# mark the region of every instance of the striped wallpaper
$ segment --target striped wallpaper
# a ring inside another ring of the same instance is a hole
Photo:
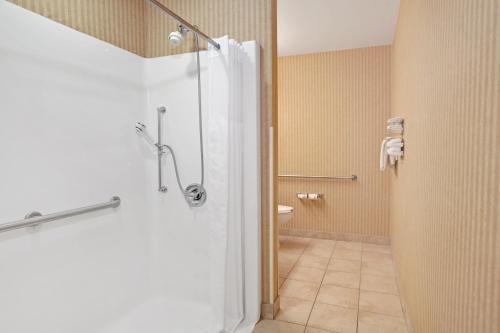
[[[145,4],[143,0],[28,0],[7,0],[13,3],[40,14],[60,23],[64,24],[74,29],[115,45],[139,55],[145,55],[144,24],[144,18]]]
[[[358,175],[358,181],[331,181],[279,179],[279,203],[294,207],[294,217],[292,223],[285,226],[283,232],[301,231],[326,237],[332,236],[336,238],[346,234],[380,236],[388,242],[389,230],[389,175],[378,170],[380,142],[386,135],[385,126],[390,114],[390,81],[391,51],[390,45],[360,49],[295,56],[280,57],[278,64],[279,170],[281,174],[341,176]],[[325,199],[315,202],[296,199],[296,192],[323,193]]]
[[[393,54],[393,66],[392,113],[405,117],[406,130],[405,134],[406,156],[392,177],[391,198],[392,240],[399,273],[401,290],[414,331],[420,333],[500,333],[500,53],[500,5],[498,0],[402,0]]]

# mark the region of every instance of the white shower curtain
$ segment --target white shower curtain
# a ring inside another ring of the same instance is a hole
[[[205,219],[210,225],[210,296],[213,321],[209,333],[233,332],[244,317],[243,224],[243,158],[242,67],[243,51],[240,44],[226,36],[216,40],[221,46],[220,50],[209,49],[208,59],[209,85],[206,135],[207,139],[206,150],[207,163],[206,167],[208,200],[205,211]]]

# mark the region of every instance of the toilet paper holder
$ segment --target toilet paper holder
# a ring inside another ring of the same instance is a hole
[[[319,200],[323,198],[324,196],[324,194],[320,193],[311,193],[300,192],[296,193],[297,198],[301,200]]]

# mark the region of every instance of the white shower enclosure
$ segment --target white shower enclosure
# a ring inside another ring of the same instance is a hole
[[[0,333],[150,333],[161,332],[190,333],[250,332],[260,313],[260,195],[259,46],[254,42],[239,43],[226,37],[217,39],[222,49],[201,52],[201,65],[205,167],[205,182],[208,198],[201,208],[189,208],[177,186],[171,156],[163,157],[164,181],[169,190],[165,193],[158,192],[157,150],[135,133],[134,124],[139,121],[155,134],[157,123],[157,106],[166,107],[162,122],[165,142],[175,150],[182,182],[186,185],[200,182],[200,152],[198,126],[196,58],[194,53],[146,59],[52,21],[4,1],[0,2],[0,224],[23,219],[26,214],[34,210],[47,214],[108,201],[113,195],[121,198],[121,206],[55,221],[38,226],[0,233]]]

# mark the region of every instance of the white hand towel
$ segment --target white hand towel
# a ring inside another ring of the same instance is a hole
[[[386,146],[387,142],[391,139],[390,137],[386,137],[382,142],[381,144],[380,157],[380,170],[383,171],[385,170],[387,163],[388,156],[387,152],[387,148]]]
[[[387,125],[387,130],[392,133],[402,134],[404,129],[402,125],[400,124],[392,124],[388,126]]]
[[[398,147],[392,147],[387,149],[387,153],[389,156],[393,156],[395,157],[399,156],[403,156],[403,151]]]

